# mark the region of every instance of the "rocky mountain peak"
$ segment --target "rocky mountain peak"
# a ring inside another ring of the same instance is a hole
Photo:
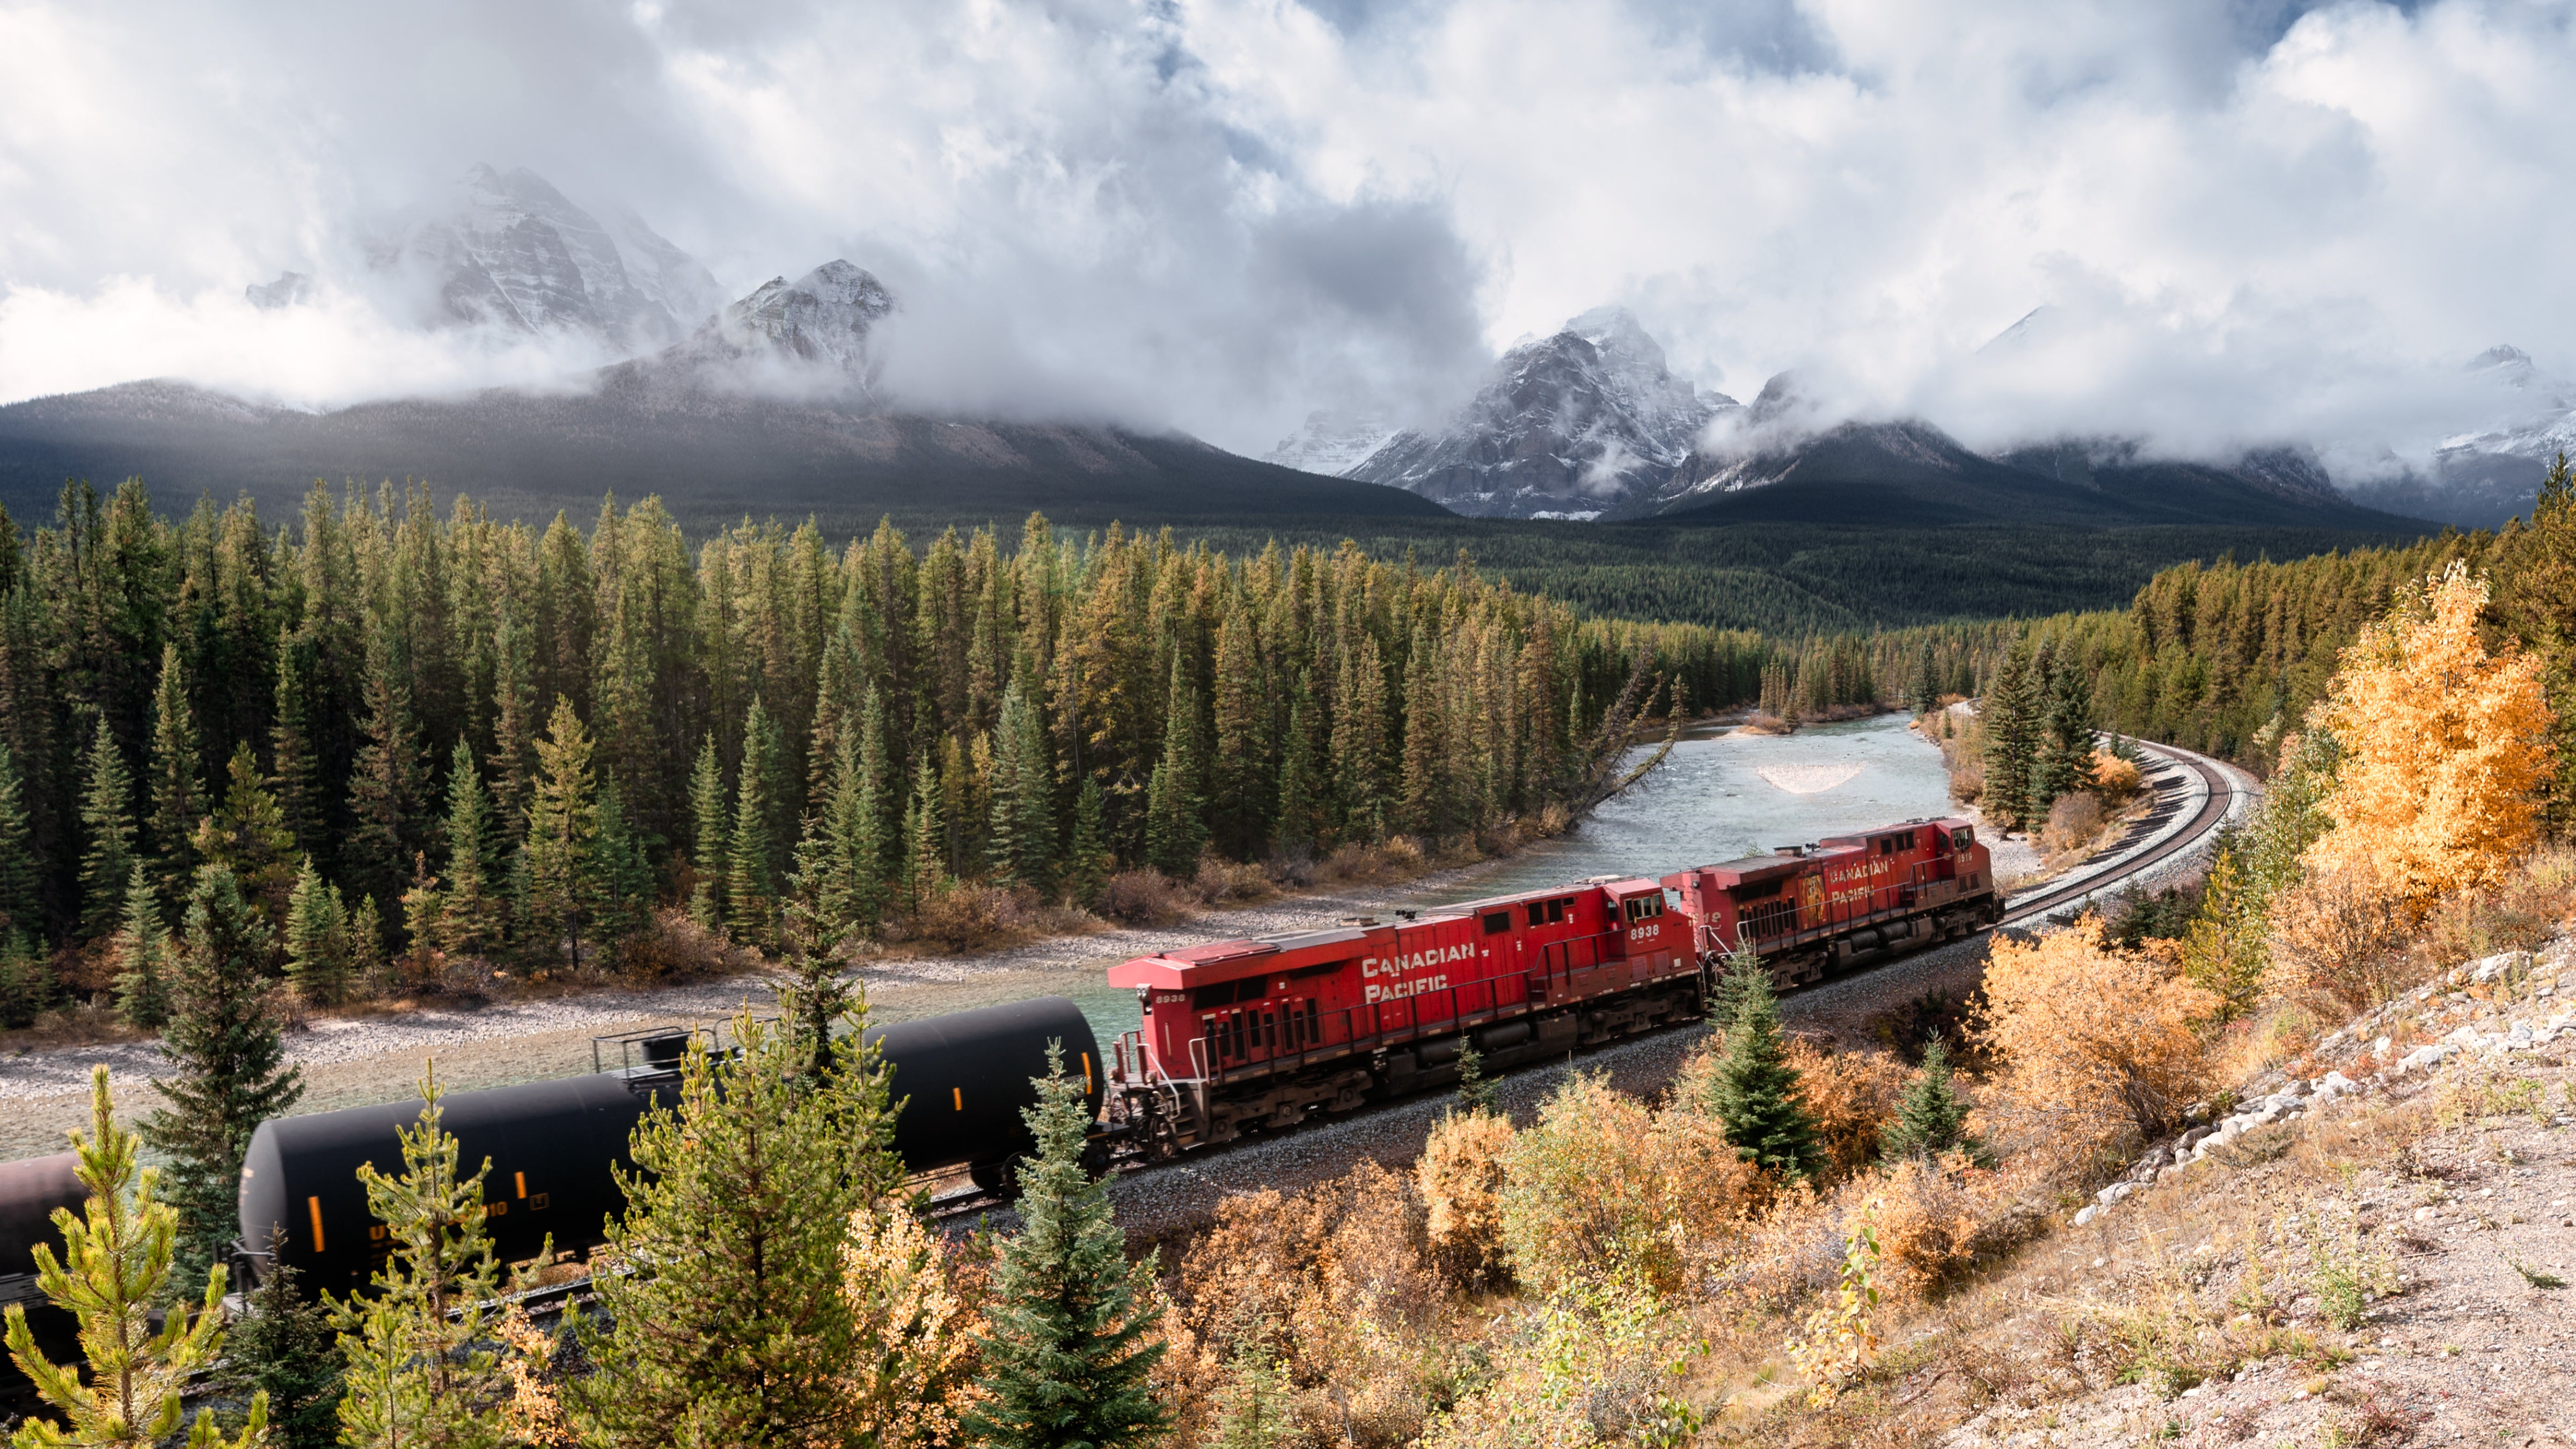
[[[737,348],[863,373],[868,365],[868,337],[873,325],[894,310],[894,297],[871,273],[845,260],[835,258],[791,282],[782,277],[772,279],[726,309],[720,325],[727,341]]]
[[[1470,516],[1594,518],[1640,490],[1654,488],[1689,454],[1700,430],[1733,400],[1672,376],[1661,347],[1626,309],[1605,307],[1575,317],[1553,334],[1520,342],[1505,353],[1471,400],[1438,429],[1398,431],[1338,470],[1341,476],[1404,487]],[[1312,468],[1340,460],[1369,430],[1364,421],[1316,419],[1272,454],[1272,460]]]

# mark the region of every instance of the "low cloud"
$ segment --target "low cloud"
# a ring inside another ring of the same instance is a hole
[[[2414,456],[2511,408],[2458,364],[2494,342],[2517,342],[2557,373],[2576,373],[2576,277],[2554,253],[2576,224],[2576,134],[2559,117],[2576,50],[2565,7],[2530,3],[2263,5],[2234,0],[1813,0],[1711,8],[1635,0],[1216,0],[830,5],[699,0],[409,7],[0,4],[0,401],[161,374],[302,404],[563,378],[603,360],[595,343],[413,327],[368,278],[368,230],[443,195],[473,162],[530,166],[597,214],[624,204],[709,266],[732,295],[840,255],[878,272],[905,303],[883,326],[884,388],[917,406],[1165,424],[1258,452],[1318,407],[1430,417],[1462,397],[1500,346],[1607,301],[1631,306],[1684,374],[1746,399],[1787,366],[1838,416],[1929,416],[1979,447],[2071,432],[2133,434],[2185,453],[2314,438],[2352,470]],[[291,268],[317,277],[312,303],[260,312],[241,291]],[[2040,317],[2007,345],[1985,344],[2036,307]]]

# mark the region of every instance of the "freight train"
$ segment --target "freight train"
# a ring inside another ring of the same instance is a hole
[[[2001,918],[1988,851],[1964,819],[1920,820],[1653,878],[1611,878],[1264,938],[1227,940],[1130,960],[1110,971],[1109,983],[1137,991],[1140,1025],[1112,1040],[1107,1056],[1075,1003],[1047,997],[870,1030],[902,1099],[895,1146],[915,1174],[963,1174],[991,1201],[1008,1190],[1011,1166],[1031,1145],[1021,1117],[1051,1041],[1083,1079],[1096,1123],[1097,1164],[1146,1162],[1456,1082],[1470,1047],[1497,1071],[1700,1015],[1725,956],[1748,943],[1785,987],[1872,957],[1966,935]],[[620,1049],[590,1076],[445,1095],[445,1122],[468,1165],[490,1160],[484,1195],[499,1255],[523,1260],[549,1236],[560,1249],[595,1247],[619,1204],[614,1178],[637,1120],[675,1087],[687,1033],[655,1032],[600,1039]],[[354,1175],[359,1163],[398,1161],[396,1130],[417,1118],[418,1101],[276,1119],[254,1133],[241,1183],[239,1265],[255,1277],[273,1245],[314,1290],[359,1291],[386,1251]],[[17,1268],[34,1242],[58,1237],[41,1220],[47,1208],[79,1202],[61,1157],[0,1166],[0,1248]],[[0,1292],[33,1287],[0,1275]]]

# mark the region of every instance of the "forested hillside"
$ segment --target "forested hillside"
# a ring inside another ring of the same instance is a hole
[[[1400,832],[1431,840],[1584,804],[1643,713],[1751,699],[1774,652],[1754,635],[1596,619],[1460,568],[1422,568],[1300,546],[1235,556],[1118,529],[1067,538],[1033,517],[1017,538],[945,532],[923,545],[886,526],[841,546],[810,526],[747,525],[692,542],[657,501],[602,509],[590,530],[496,522],[466,502],[437,517],[424,493],[339,501],[317,488],[294,526],[273,529],[248,502],[169,521],[132,482],[107,500],[78,485],[31,537],[0,515],[0,894],[22,1018],[31,957],[47,946],[106,941],[146,956],[210,864],[227,866],[319,996],[385,953],[417,948],[557,960],[641,929],[652,906],[684,902],[740,942],[832,944],[972,879],[1087,901],[1121,867],[1189,873],[1205,847],[1233,860],[1304,856]]]
[[[1838,523],[1583,523],[1515,520],[1362,518],[1321,523],[1296,518],[1245,526],[1184,522],[1180,532],[1228,550],[1256,550],[1271,537],[1330,548],[1347,536],[1376,557],[1446,559],[1466,547],[1480,567],[1588,612],[1626,618],[1682,621],[1790,637],[2121,607],[2162,568],[2222,556],[2287,559],[2406,542],[2411,534],[2306,527],[2182,526],[2078,528],[1996,524],[1912,528],[1859,512]]]

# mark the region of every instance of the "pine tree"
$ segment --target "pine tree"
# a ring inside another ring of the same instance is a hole
[[[1065,898],[1085,908],[1094,907],[1100,900],[1115,865],[1107,834],[1105,796],[1097,780],[1086,775],[1078,794],[1073,831],[1066,855]]]
[[[1268,696],[1249,611],[1238,602],[1229,606],[1220,626],[1214,660],[1212,709],[1215,738],[1210,773],[1209,804],[1220,848],[1237,859],[1250,858],[1268,843],[1271,811],[1278,798],[1269,767],[1273,705]]]
[[[653,894],[652,874],[622,789],[614,779],[603,782],[597,793],[598,829],[590,878],[595,935],[604,947],[618,945],[641,933],[650,923]]]
[[[458,1140],[443,1129],[442,1090],[431,1075],[422,1081],[423,1108],[415,1125],[400,1130],[402,1173],[391,1177],[369,1163],[358,1169],[372,1215],[385,1225],[389,1254],[372,1279],[373,1295],[335,1304],[331,1315],[346,1370],[339,1411],[340,1443],[352,1449],[500,1449],[508,1442],[497,1411],[509,1388],[490,1347],[501,1277],[489,1241],[482,1184],[490,1160],[469,1176],[460,1173]]]
[[[1801,1097],[1799,1074],[1788,1063],[1770,971],[1748,953],[1737,954],[1721,995],[1734,1006],[1716,1073],[1711,1078],[1706,1108],[1742,1158],[1762,1171],[1803,1178],[1811,1176],[1822,1162],[1814,1120]]]
[[[1292,1386],[1287,1373],[1268,1349],[1256,1342],[1246,1342],[1232,1355],[1228,1379],[1216,1394],[1218,1417],[1210,1449],[1276,1449],[1291,1441],[1297,1426],[1290,1412]]]
[[[1337,779],[1337,793],[1345,834],[1363,842],[1382,839],[1386,832],[1386,802],[1383,770],[1387,735],[1386,687],[1380,653],[1374,636],[1363,633],[1356,648],[1345,651],[1335,699],[1331,752]]]
[[[1314,713],[1310,680],[1301,670],[1291,694],[1280,768],[1274,849],[1282,855],[1295,856],[1310,853],[1324,835],[1325,789],[1314,751]]]
[[[331,888],[332,912],[347,920],[347,953],[350,976],[364,985],[369,994],[380,994],[388,985],[388,967],[383,948],[384,933],[379,909],[373,895],[363,896],[356,909],[345,909],[338,886]]]
[[[1417,628],[1405,667],[1405,727],[1396,815],[1404,831],[1435,838],[1448,830],[1448,754],[1441,685],[1434,648],[1427,628]]]
[[[589,903],[593,853],[599,828],[591,765],[592,743],[569,699],[558,695],[547,737],[535,743],[539,771],[534,781],[524,850],[532,947],[550,955],[562,942],[568,966],[578,967],[582,959],[585,906]]]
[[[336,891],[328,887],[309,856],[304,861],[289,901],[285,932],[288,979],[303,1000],[319,1007],[337,1004],[346,994],[349,979],[348,928]]]
[[[380,627],[371,632],[366,654],[364,743],[356,755],[350,779],[350,802],[353,821],[347,856],[350,876],[374,894],[390,897],[411,872],[418,846],[417,813],[423,788],[423,770],[407,679],[408,665],[391,627]]]
[[[55,977],[26,933],[14,931],[0,932],[0,1025],[13,1029],[29,1026],[55,1002]]]
[[[1941,690],[1931,641],[1927,638],[1921,645],[1915,670],[1908,690],[1910,711],[1918,717],[1930,714],[1940,706]]]
[[[282,920],[293,881],[296,840],[279,800],[260,775],[248,743],[238,745],[229,761],[226,793],[218,809],[200,822],[195,851],[201,865],[222,865],[232,873],[243,893],[275,918]]]
[[[291,629],[282,629],[278,645],[278,664],[270,739],[278,822],[291,838],[281,855],[290,859],[296,854],[326,854],[332,842],[326,830],[316,754],[313,714],[303,656]],[[247,751],[247,741],[237,746],[236,761]]]
[[[690,862],[698,877],[688,906],[691,917],[702,929],[716,930],[725,920],[725,878],[730,870],[727,809],[722,767],[712,731],[706,734],[691,780],[692,853]]]
[[[103,715],[97,719],[85,760],[81,820],[85,845],[80,880],[82,908],[80,936],[85,939],[104,937],[116,928],[135,857],[135,828],[132,809],[132,786],[124,761]]]
[[[270,1263],[246,1299],[247,1313],[235,1321],[225,1341],[224,1367],[214,1378],[219,1393],[246,1398],[264,1394],[269,1410],[270,1449],[337,1449],[340,1439],[338,1408],[344,1394],[345,1363],[331,1328],[328,1308],[303,1294],[300,1271],[273,1251]]]
[[[788,916],[794,946],[802,956],[835,962],[845,947],[876,923],[882,895],[881,857],[868,829],[873,804],[862,780],[853,734],[839,734],[840,759],[823,782],[822,808],[811,818],[790,881]]]
[[[2039,702],[2042,714],[2031,780],[2030,819],[2044,820],[2057,800],[2092,784],[2092,763],[2095,747],[2089,678],[2076,659],[2056,659],[2045,679]]]
[[[1966,1107],[1953,1090],[1948,1050],[1945,1040],[1937,1033],[1928,1038],[1920,1072],[1904,1094],[1895,1117],[1883,1126],[1881,1139],[1882,1155],[1891,1160],[1919,1154],[1930,1156],[1961,1148],[1974,1155],[1978,1145],[1964,1131]]]
[[[1981,798],[1999,829],[2024,829],[2029,823],[2028,809],[2040,731],[2040,682],[2035,676],[2031,641],[2026,634],[2010,651],[1992,679],[1981,702],[1980,712],[1986,731],[1984,784]]]
[[[887,1072],[864,1041],[864,1006],[830,1040],[831,1070],[812,1072],[809,1041],[789,1028],[738,1017],[734,1029],[742,1058],[727,1068],[694,1044],[684,1062],[677,1104],[651,1110],[634,1132],[633,1173],[619,1172],[629,1206],[602,1255],[615,1262],[688,1264],[688,1271],[599,1275],[593,1279],[606,1320],[585,1316],[574,1329],[596,1373],[565,1387],[586,1442],[607,1446],[736,1445],[759,1449],[871,1443],[848,1381],[862,1326],[843,1284],[843,1245],[853,1213],[896,1211],[905,1171],[891,1149],[894,1113]]]
[[[534,686],[533,645],[528,629],[518,621],[516,610],[505,606],[495,632],[493,790],[497,828],[506,839],[517,840],[525,836],[527,814],[532,798],[540,701]]]
[[[184,1256],[182,1213],[159,1199],[160,1172],[138,1166],[138,1137],[115,1124],[106,1066],[93,1070],[93,1117],[90,1133],[72,1133],[79,1180],[91,1191],[83,1217],[57,1212],[67,1251],[58,1259],[49,1243],[33,1248],[36,1285],[50,1303],[74,1315],[87,1362],[86,1382],[76,1366],[52,1364],[36,1346],[22,1305],[6,1309],[6,1343],[13,1360],[63,1426],[31,1418],[12,1437],[19,1449],[52,1449],[56,1446],[152,1446],[173,1439],[182,1428],[184,1391],[194,1373],[219,1361],[223,1344],[225,1268],[208,1264],[204,1296],[193,1312],[177,1297],[173,1260]],[[266,1439],[269,1406],[264,1394],[254,1393],[240,1434],[229,1439],[217,1430],[211,1410],[202,1410],[186,1436],[189,1449],[257,1449]],[[167,1317],[158,1332],[149,1330],[149,1316],[167,1306]]]
[[[1060,1045],[1050,1043],[1047,1077],[1038,1079],[1039,1102],[1023,1114],[1038,1144],[1035,1159],[1021,1171],[1020,1233],[1004,1242],[994,1265],[980,1385],[984,1394],[964,1425],[970,1440],[997,1449],[1110,1449],[1153,1442],[1164,1432],[1170,1417],[1153,1396],[1147,1378],[1165,1347],[1152,1336],[1158,1320],[1153,1259],[1130,1265],[1105,1189],[1084,1164],[1091,1117],[1081,1080],[1064,1076]]]
[[[1467,1113],[1494,1113],[1498,1111],[1498,1082],[1484,1074],[1481,1054],[1471,1045],[1461,1046],[1458,1058],[1459,1076],[1456,1095],[1459,1109]]]
[[[115,940],[115,988],[118,1013],[131,1027],[146,1031],[156,1030],[169,1018],[169,943],[156,893],[143,866],[138,862],[132,870],[123,924]]]
[[[257,1125],[292,1108],[305,1090],[298,1070],[285,1063],[282,1026],[269,1010],[264,975],[271,954],[270,931],[242,896],[229,870],[210,865],[200,871],[170,977],[171,1015],[162,1032],[161,1051],[178,1069],[152,1084],[165,1101],[141,1123],[144,1140],[168,1159],[169,1198],[183,1226],[178,1262],[191,1275],[218,1261],[238,1219],[237,1189],[242,1161]]]
[[[469,743],[458,740],[449,776],[449,803],[444,832],[446,860],[440,914],[434,934],[439,947],[454,956],[480,956],[493,947],[498,903],[489,885],[491,825],[491,807]]]
[[[1201,814],[1197,694],[1181,661],[1176,659],[1171,670],[1162,753],[1148,784],[1147,862],[1171,878],[1187,878],[1195,873],[1199,852],[1205,838]]]
[[[926,750],[916,764],[910,801],[905,814],[905,876],[910,908],[918,911],[938,892],[945,880],[945,833],[941,818],[939,774]]]
[[[769,718],[756,697],[745,720],[743,765],[739,773],[734,811],[728,836],[727,921],[735,940],[759,947],[775,946],[778,894],[774,863],[772,789],[778,784],[774,753],[769,746]]]
[[[1056,843],[1053,803],[1053,779],[1035,709],[1031,707],[1020,684],[1015,680],[1003,695],[995,736],[989,843],[992,874],[997,883],[1043,891],[1053,872]]]
[[[147,837],[155,856],[156,884],[172,895],[183,893],[194,871],[194,834],[200,818],[206,813],[200,774],[201,743],[188,700],[185,672],[176,644],[165,645],[155,697],[150,766],[151,821]]]
[[[42,929],[38,892],[38,863],[33,847],[23,785],[13,753],[7,743],[0,743],[0,940],[17,933],[33,940]]]

